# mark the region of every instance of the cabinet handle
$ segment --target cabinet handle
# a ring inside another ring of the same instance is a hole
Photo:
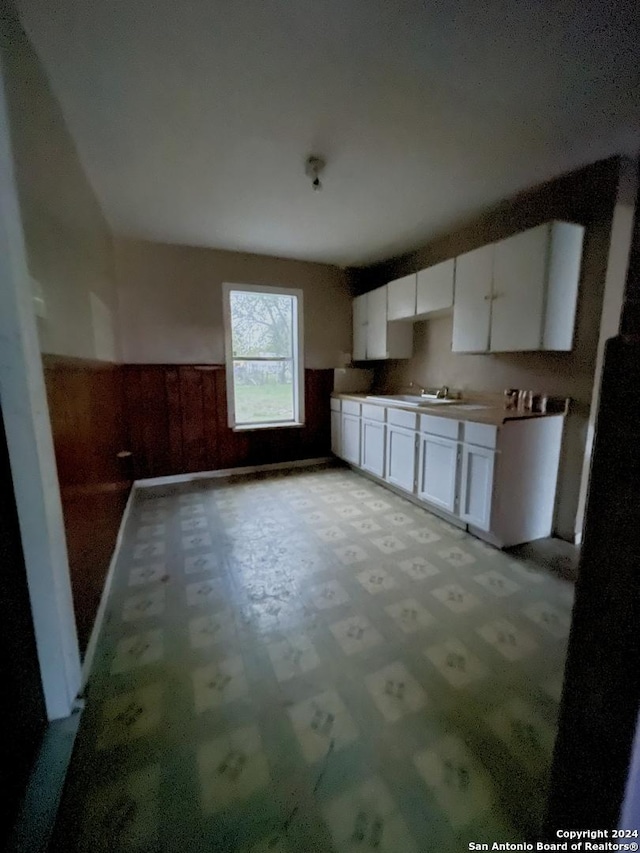
[[[490,301],[494,298],[490,295],[486,295],[482,298],[484,298],[484,301]]]

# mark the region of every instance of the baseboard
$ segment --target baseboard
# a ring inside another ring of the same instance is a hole
[[[24,799],[15,826],[10,834],[5,853],[46,853],[51,840],[78,729],[82,713],[77,712],[66,718],[59,719],[50,723],[46,730],[31,773]]]
[[[72,499],[103,494],[110,494],[114,492],[125,492],[130,486],[130,481],[117,481],[117,482],[66,487],[61,489],[61,494],[64,499]]]
[[[109,595],[126,525],[133,501],[136,486],[135,482],[130,491],[120,524],[113,553],[111,559],[103,587],[99,604],[82,665],[80,695],[83,695],[92,667],[98,640],[104,619]]]
[[[308,459],[233,468],[183,474],[171,475],[162,477],[138,479],[134,483],[134,487],[139,488],[186,483],[204,479],[219,478],[278,470],[304,468],[334,462],[334,457],[321,457]]]
[[[420,508],[462,530],[467,530],[467,524],[456,517],[437,507],[427,505],[416,496],[361,468],[346,463],[353,472],[381,486]]]

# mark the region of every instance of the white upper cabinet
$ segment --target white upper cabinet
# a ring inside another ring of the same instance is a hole
[[[563,222],[553,222],[550,227],[550,248],[547,265],[547,279],[545,313],[543,320],[542,349],[557,351],[570,351],[573,347],[576,310],[577,306],[584,233],[584,226]]]
[[[377,360],[410,358],[413,350],[413,325],[409,323],[388,323],[388,286],[385,285],[353,300],[353,360]]]
[[[429,268],[419,271],[417,275],[416,315],[423,316],[451,309],[453,305],[454,293],[454,281],[455,259],[450,259]]]
[[[388,357],[387,340],[387,288],[385,286],[372,291],[367,294],[368,315],[367,324],[366,347],[368,359],[384,359]]]
[[[583,226],[562,222],[550,222],[461,256],[456,261],[453,337],[452,350],[460,352],[509,352],[543,350],[567,351],[572,350],[584,230]]]
[[[456,352],[482,353],[488,351],[491,325],[491,300],[494,253],[494,247],[491,243],[456,258],[452,350]]]
[[[548,236],[548,225],[542,225],[496,243],[494,249],[492,307],[490,350],[497,352],[536,350],[541,348]]]
[[[564,222],[550,222],[482,247],[418,272],[402,277],[353,300],[353,360],[410,359],[413,348],[412,320],[423,320],[453,308],[452,351],[468,353],[509,352],[543,350],[568,351],[572,350],[584,230],[582,226]]]
[[[353,322],[353,349],[352,356],[353,360],[366,360],[367,313],[367,294],[361,296],[354,298],[352,302]]]
[[[416,314],[416,295],[417,275],[414,273],[387,283],[388,305],[388,321],[414,318]]]

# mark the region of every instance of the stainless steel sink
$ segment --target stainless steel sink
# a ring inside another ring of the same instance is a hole
[[[398,394],[396,395],[368,395],[366,399],[378,402],[389,403],[399,403],[397,404],[419,407],[424,406],[454,404],[460,401],[455,400],[439,398],[434,395],[410,395]]]

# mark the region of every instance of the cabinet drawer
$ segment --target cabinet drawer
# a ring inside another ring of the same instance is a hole
[[[389,408],[387,411],[387,423],[411,429],[416,429],[417,416],[415,412],[407,411],[399,409]]]
[[[470,422],[464,423],[464,442],[491,449],[495,449],[497,445],[497,438],[498,428],[495,426]]]
[[[459,438],[460,428],[460,421],[429,415],[420,415],[420,431],[439,436],[456,440]]]
[[[341,409],[341,399],[331,398],[330,403],[330,407],[332,411],[340,411]]]
[[[369,420],[384,422],[386,418],[386,410],[384,406],[379,406],[371,404],[362,404],[362,417]]]
[[[350,400],[341,400],[342,405],[341,408],[343,414],[348,414],[353,415],[360,416],[361,412],[361,403]]]

